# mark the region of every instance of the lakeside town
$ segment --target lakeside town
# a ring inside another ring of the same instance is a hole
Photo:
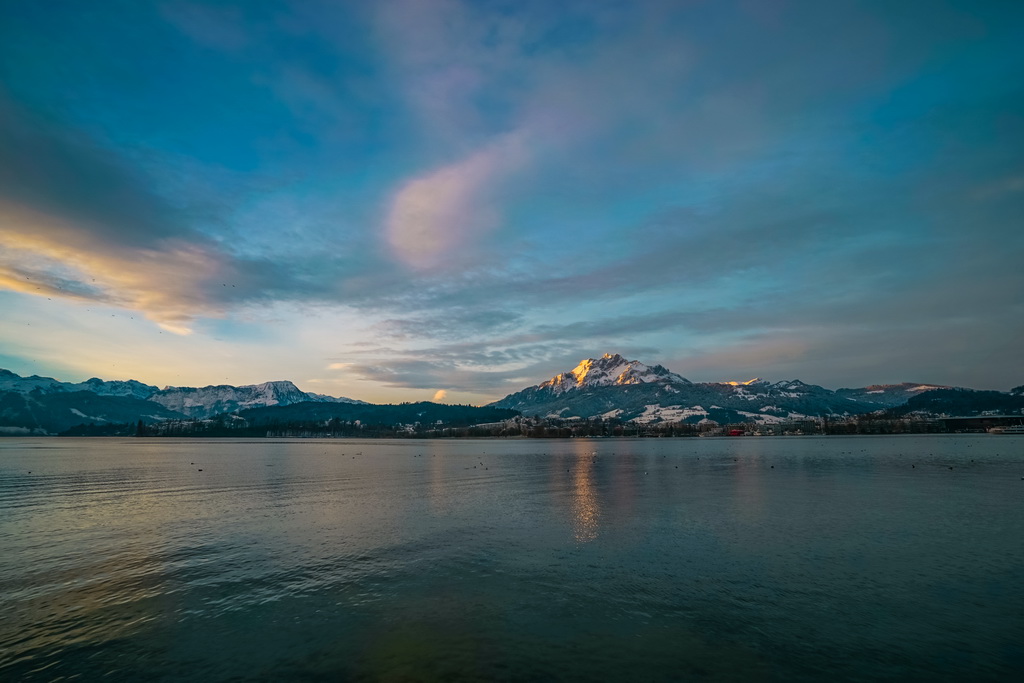
[[[298,421],[251,424],[237,416],[219,416],[213,419],[179,420],[147,425],[143,423],[99,427],[86,425],[68,432],[66,436],[208,437],[325,438],[626,438],[821,436],[826,435],[883,435],[971,433],[1024,434],[1024,415],[991,414],[966,417],[900,418],[868,414],[854,416],[807,418],[768,424],[754,422],[723,424],[706,421],[702,423],[668,422],[649,424],[613,419],[565,419],[516,416],[505,420],[481,424],[421,423],[380,424],[334,419],[321,422]]]

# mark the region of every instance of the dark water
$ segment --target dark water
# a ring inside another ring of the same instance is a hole
[[[257,441],[0,439],[0,680],[537,680],[1024,680],[1024,459],[1024,439],[1011,436],[970,436],[521,441]]]

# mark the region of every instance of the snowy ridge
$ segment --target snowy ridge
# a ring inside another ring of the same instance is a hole
[[[79,384],[70,386],[77,387],[71,390],[89,391],[98,395],[115,396],[124,396],[141,399],[145,399],[152,395],[157,388],[134,380],[120,381],[105,381],[95,377]]]
[[[904,404],[918,394],[940,387],[924,384],[878,385],[861,389],[832,390],[796,379],[771,381],[759,378],[700,383],[693,383],[659,365],[649,365],[614,354],[606,354],[599,359],[585,358],[571,371],[559,374],[542,383],[508,395],[491,406],[519,410],[528,416],[544,416],[557,420],[601,418],[648,424],[661,422],[716,423],[748,422],[770,424],[819,416],[845,416],[868,413]]]
[[[200,388],[169,386],[150,396],[150,400],[171,409],[189,416],[202,418],[225,412],[231,412],[249,408],[290,405],[305,402],[328,402],[361,403],[352,399],[338,398],[303,392],[290,381],[272,381],[254,385],[235,386],[227,385],[213,385]]]
[[[665,422],[680,422],[692,417],[707,418],[709,413],[699,405],[687,408],[678,405],[662,406],[655,404],[644,405],[644,411],[630,421],[642,424]]]
[[[213,385],[199,388],[169,386],[162,389],[133,380],[109,381],[93,378],[80,383],[62,382],[52,378],[36,376],[22,377],[8,370],[0,369],[0,392],[11,392],[27,396],[35,392],[46,394],[80,392],[85,391],[101,396],[124,397],[151,401],[171,410],[196,418],[206,418],[220,413],[250,408],[310,402],[364,403],[353,399],[329,396],[301,391],[290,381],[275,381],[243,386]]]
[[[25,395],[37,391],[45,393],[87,391],[103,396],[123,396],[141,399],[146,399],[159,389],[155,386],[147,385],[134,380],[120,381],[105,381],[95,377],[80,383],[61,382],[52,378],[35,375],[24,377],[0,368],[0,391],[8,391]]]
[[[607,353],[598,359],[590,358],[582,360],[571,372],[561,373],[538,385],[537,389],[550,389],[557,394],[567,391],[594,387],[641,384],[657,382],[666,382],[689,383],[685,378],[668,370],[661,365],[649,366],[636,360],[628,361],[620,355]]]

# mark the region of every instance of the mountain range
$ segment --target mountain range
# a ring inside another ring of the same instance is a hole
[[[694,382],[660,365],[650,365],[612,353],[583,360],[574,368],[477,409],[463,405],[457,420],[482,422],[517,413],[530,417],[567,420],[603,418],[645,424],[668,422],[770,424],[823,416],[844,417],[886,410],[919,414],[955,412],[969,414],[991,409],[1017,411],[1024,408],[1024,387],[1008,393],[975,391],[932,384],[907,383],[832,390],[795,379],[772,382],[759,378],[744,381]],[[76,384],[36,375],[24,377],[0,368],[0,434],[57,434],[81,425],[108,425],[141,422],[148,424],[178,420],[201,420],[229,414],[251,422],[346,420],[407,421],[408,414],[444,423],[455,418],[424,403],[413,412],[394,406],[384,410],[355,399],[303,392],[290,381],[275,381],[246,386],[158,387],[133,380],[109,381],[93,378]]]
[[[121,423],[142,420],[146,423],[174,419],[202,419],[246,409],[309,403],[332,403],[365,404],[361,401],[300,391],[291,381],[275,381],[243,386],[217,385],[196,388],[168,386],[162,389],[133,380],[109,381],[93,378],[80,383],[62,382],[52,378],[33,375],[25,378],[5,369],[0,369],[0,434],[57,433],[83,423]]]
[[[742,422],[767,424],[824,415],[840,416],[862,414],[905,404],[909,398],[931,390],[947,388],[938,385],[909,383],[831,390],[795,379],[773,382],[758,378],[745,381],[694,383],[660,365],[649,366],[636,360],[630,361],[617,354],[606,354],[600,358],[583,359],[573,370],[561,373],[544,382],[509,395],[490,405],[518,410],[525,415],[552,418],[614,418],[642,423],[715,421],[720,424]]]

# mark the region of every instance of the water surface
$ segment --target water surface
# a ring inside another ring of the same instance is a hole
[[[97,439],[2,439],[0,451],[0,680],[297,680],[898,680],[1018,680],[1024,668],[1024,439],[1011,436],[960,436],[414,441]]]

